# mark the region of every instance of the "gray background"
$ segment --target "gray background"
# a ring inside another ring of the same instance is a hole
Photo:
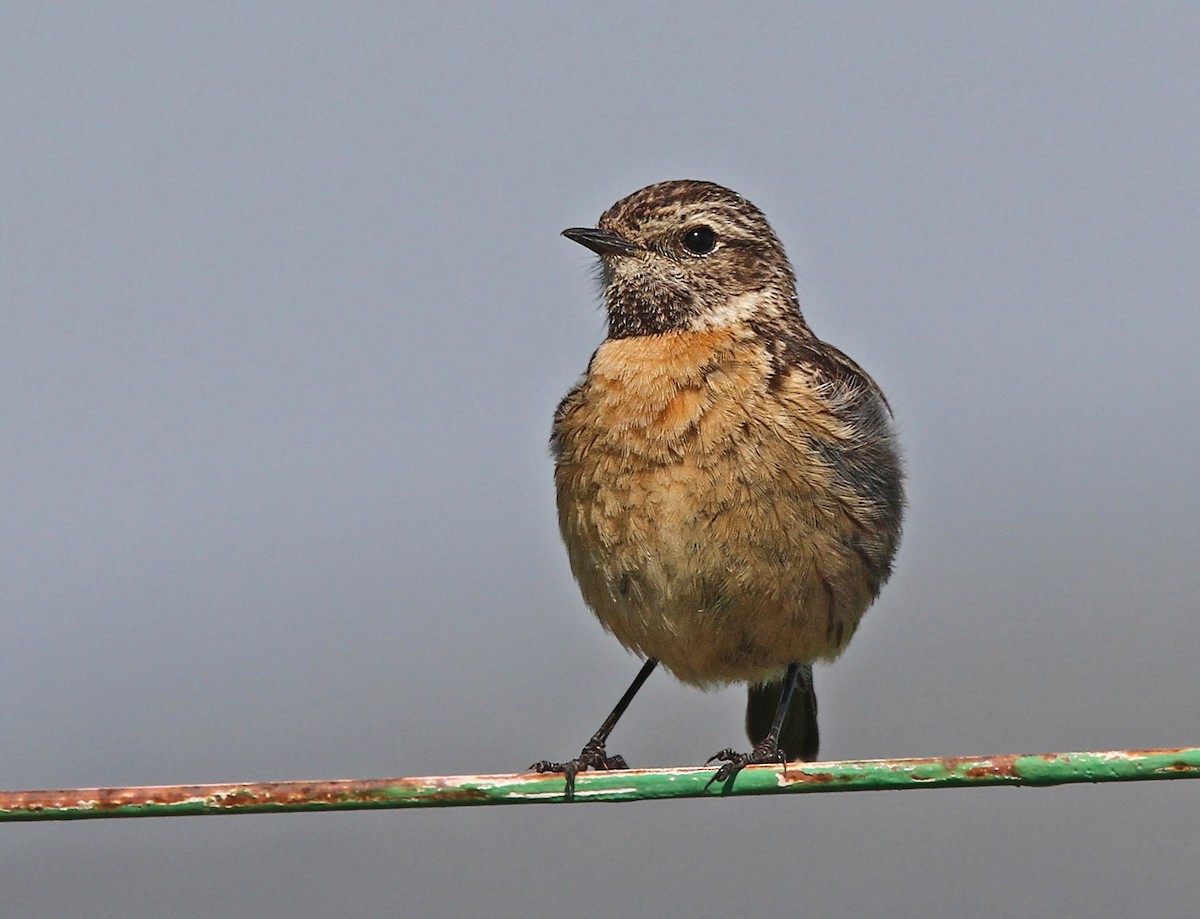
[[[0,788],[505,772],[577,751],[637,668],[581,606],[556,532],[547,437],[551,412],[604,334],[588,253],[556,235],[651,181],[688,176],[721,181],[759,203],[790,250],[810,325],[870,369],[894,404],[909,459],[911,508],[896,574],[841,662],[817,671],[828,758],[1179,746],[1198,742],[1197,469],[1200,465],[1200,15],[1196,4],[1040,3],[475,5],[6,4],[2,17],[0,537]],[[847,915],[1185,915],[1200,895],[1193,783],[643,804],[3,826],[0,836],[5,917]],[[612,743],[638,765],[691,764],[741,737],[741,689],[702,694],[656,675]]]

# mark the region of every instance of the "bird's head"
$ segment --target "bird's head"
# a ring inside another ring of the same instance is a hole
[[[691,180],[674,180],[648,186],[617,202],[602,215],[596,228],[571,228],[562,234],[597,253],[601,259],[601,275],[608,312],[610,337],[619,338],[681,330],[698,330],[736,326],[754,319],[776,321],[788,316],[799,319],[794,276],[781,245],[762,213],[752,203],[730,190],[714,183]]]

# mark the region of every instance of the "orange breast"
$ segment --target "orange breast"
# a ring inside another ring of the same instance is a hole
[[[777,677],[790,662],[835,656],[844,646],[873,595],[865,588],[858,557],[845,547],[855,522],[841,511],[828,466],[811,447],[811,437],[827,439],[832,419],[817,390],[798,385],[775,393],[769,390],[770,358],[760,343],[750,335],[724,330],[674,333],[604,342],[594,357],[586,377],[565,402],[555,427],[560,525],[583,597],[604,625],[628,647],[659,659],[682,680],[702,685],[735,680],[761,681]]]

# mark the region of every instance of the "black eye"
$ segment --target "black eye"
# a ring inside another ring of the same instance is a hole
[[[696,255],[703,255],[712,251],[716,243],[715,233],[710,227],[701,225],[688,230],[683,237],[683,246],[690,252]]]

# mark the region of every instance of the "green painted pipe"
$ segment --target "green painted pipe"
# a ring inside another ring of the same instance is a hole
[[[714,767],[617,771],[581,774],[577,779],[573,802],[616,802],[672,798],[716,798],[749,795],[1006,785],[1026,786],[1200,778],[1200,748],[808,763],[747,767],[726,785],[706,787]],[[560,803],[568,800],[562,775],[515,774],[381,779],[0,792],[0,822],[216,814],[298,812],[503,804]]]

